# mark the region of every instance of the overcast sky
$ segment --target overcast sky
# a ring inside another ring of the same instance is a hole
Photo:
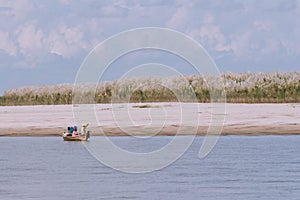
[[[115,1],[93,0],[0,0],[0,70],[0,93],[9,88],[25,85],[40,85],[73,82],[77,71],[81,63],[94,46],[112,35],[128,29],[152,26],[170,28],[189,35],[203,45],[222,72],[231,71],[235,72],[254,71],[299,71],[300,55],[300,0],[233,0],[229,1],[219,0],[192,0],[182,1],[152,0],[123,0]]]

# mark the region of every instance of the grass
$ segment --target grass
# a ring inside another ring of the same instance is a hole
[[[124,102],[168,102],[181,101],[188,102],[193,101],[193,96],[196,96],[198,102],[210,102],[211,87],[214,83],[216,79],[221,77],[192,75],[190,76],[180,77],[158,78],[149,77],[147,78],[138,78],[124,79],[108,82],[102,82],[97,85],[95,96],[93,100],[96,103]],[[222,80],[225,88],[227,102],[234,103],[300,103],[300,72],[272,73],[248,73],[226,73],[221,75]],[[0,105],[41,105],[72,104],[72,94],[73,84],[61,84],[50,86],[31,86],[16,88],[5,91],[4,95],[0,97]],[[83,96],[93,93],[94,90],[89,89],[83,85],[80,91]]]

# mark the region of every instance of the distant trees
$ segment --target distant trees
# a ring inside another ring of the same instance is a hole
[[[123,79],[115,81],[99,83],[95,88],[94,83],[92,88],[87,85],[83,84],[80,89],[81,96],[84,103],[84,97],[95,93],[94,100],[87,100],[87,102],[101,103],[120,102],[160,102],[183,101],[188,102],[192,101],[195,96],[199,102],[210,102],[212,92],[216,93],[225,91],[218,91],[208,87],[214,84],[217,77],[210,76],[190,75],[192,76],[161,78],[139,78]],[[285,103],[300,102],[300,72],[278,73],[248,73],[226,73],[221,75],[225,89],[227,102],[238,103]],[[51,86],[36,86],[22,87],[6,91],[0,98],[0,105],[38,105],[61,104],[72,104],[72,98],[73,84],[60,84]]]

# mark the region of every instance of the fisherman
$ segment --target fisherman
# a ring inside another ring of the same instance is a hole
[[[81,133],[82,136],[86,135],[86,129],[89,124],[88,123],[86,124],[82,124]]]

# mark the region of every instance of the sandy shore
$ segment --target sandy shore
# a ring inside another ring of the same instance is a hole
[[[174,135],[178,134],[185,135],[190,135],[197,125],[197,135],[205,135],[211,123],[211,104],[186,104],[183,106],[178,103],[146,103],[144,104],[118,104],[114,105],[106,104],[100,104],[95,106],[94,113],[97,118],[97,122],[91,122],[90,129],[93,135],[123,136],[126,135],[147,136],[154,135]],[[269,135],[300,134],[300,104],[226,104],[226,109],[225,118],[222,135]],[[0,107],[0,136],[60,136],[67,126],[73,125],[74,121],[73,108],[75,111],[81,106],[63,105],[51,106],[24,106]],[[185,114],[184,118],[182,114]]]

